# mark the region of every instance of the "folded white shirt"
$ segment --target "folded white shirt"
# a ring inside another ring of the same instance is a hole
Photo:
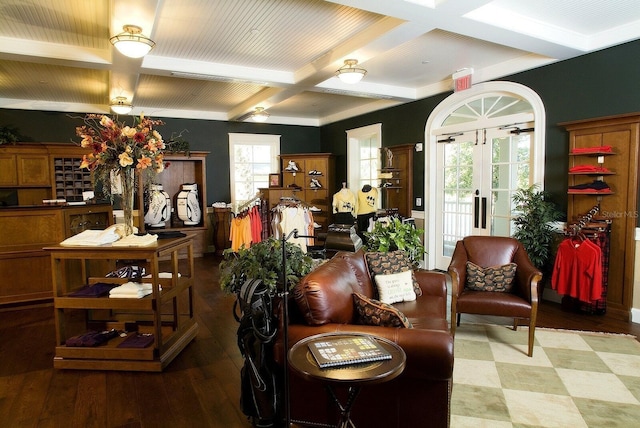
[[[110,290],[109,295],[110,297],[137,298],[143,297],[153,292],[151,283],[144,283],[128,282],[121,285]]]
[[[133,234],[122,238],[112,243],[112,246],[117,247],[135,247],[148,246],[153,245],[157,243],[157,235],[148,234],[140,236]]]
[[[99,246],[105,244],[112,243],[120,239],[120,235],[117,233],[115,228],[109,228],[104,230],[86,230],[68,238],[61,242],[60,245],[65,246]]]
[[[159,272],[158,275],[159,278],[172,278],[172,273],[170,272]],[[152,274],[148,274],[142,277],[146,279],[151,278],[152,278]],[[178,273],[178,277],[181,277],[181,275],[182,274]]]

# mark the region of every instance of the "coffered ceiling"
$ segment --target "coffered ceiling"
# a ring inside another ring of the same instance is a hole
[[[451,90],[454,71],[473,67],[473,83],[486,81],[640,38],[640,0],[151,0],[0,0],[0,108],[78,112],[108,112],[110,99],[125,95],[135,107],[134,112],[160,117],[201,118],[219,120],[245,120],[254,108],[261,105],[270,113],[269,122],[317,126]],[[121,32],[124,24],[136,24],[158,45],[143,59],[128,59],[113,48],[108,37]],[[369,72],[359,84],[347,85],[333,75],[347,58],[355,58]]]

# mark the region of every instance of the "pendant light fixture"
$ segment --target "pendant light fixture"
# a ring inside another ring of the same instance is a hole
[[[357,83],[366,75],[367,71],[366,69],[357,66],[359,60],[353,59],[348,59],[344,61],[344,65],[336,71],[336,75],[343,83],[353,84]]]
[[[141,34],[142,30],[141,27],[133,25],[124,25],[123,28],[124,32],[110,38],[110,42],[124,55],[131,58],[140,58],[146,55],[157,44],[152,40]]]
[[[110,106],[111,110],[115,113],[124,115],[129,113],[133,110],[133,105],[127,101],[126,97],[122,96],[118,96],[111,100]]]
[[[269,115],[269,113],[265,111],[263,107],[256,107],[254,112],[251,115],[252,120],[256,122],[264,122],[268,119]]]

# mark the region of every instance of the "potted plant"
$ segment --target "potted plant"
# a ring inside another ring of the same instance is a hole
[[[397,250],[401,250],[405,251],[415,266],[419,266],[425,252],[422,242],[422,237],[425,230],[416,228],[414,224],[402,222],[399,218],[393,217],[388,223],[378,221],[371,232],[364,232],[366,239],[366,247],[368,251],[385,252]]]
[[[553,203],[548,200],[548,193],[539,190],[537,185],[533,185],[527,188],[519,189],[513,196],[516,216],[514,218],[515,232],[512,236],[521,243],[527,252],[532,263],[543,272],[548,272],[548,263],[551,257],[553,244],[556,234],[551,224],[560,219],[561,214]]]
[[[224,258],[220,265],[221,276],[220,285],[222,290],[229,293],[238,293],[243,284],[249,279],[260,279],[269,290],[271,295],[275,295],[281,276],[283,261],[282,240],[271,237],[247,248],[243,247],[236,253],[229,249],[225,250],[223,254]],[[286,242],[285,246],[286,252],[286,281],[288,289],[293,288],[301,278],[312,270],[313,264],[312,258],[304,254],[298,245]]]

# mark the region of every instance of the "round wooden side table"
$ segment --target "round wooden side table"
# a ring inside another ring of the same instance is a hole
[[[305,338],[293,345],[288,354],[288,360],[291,367],[294,371],[305,379],[324,383],[328,393],[340,411],[340,420],[337,426],[340,428],[355,427],[350,417],[351,410],[361,387],[368,384],[374,384],[389,381],[401,374],[406,364],[406,355],[402,348],[388,339],[367,334],[357,333],[324,333]],[[340,339],[358,338],[362,336],[372,338],[387,351],[391,354],[391,359],[323,368],[320,368],[308,346],[315,342],[324,342],[329,340]],[[346,386],[348,390],[347,400],[342,404],[334,391],[335,386]]]

